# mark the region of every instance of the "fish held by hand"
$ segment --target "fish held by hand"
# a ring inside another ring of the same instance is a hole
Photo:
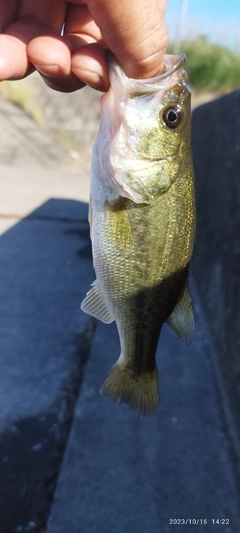
[[[128,79],[112,56],[110,60],[110,90],[102,97],[100,129],[93,148],[89,215],[94,265],[96,279],[81,306],[82,310],[107,323],[116,320],[121,346],[121,355],[106,377],[101,390],[104,396],[120,403],[127,403],[130,408],[144,416],[155,414],[159,402],[158,379],[155,355],[162,326],[166,321],[185,343],[191,342],[194,331],[193,308],[187,285],[195,232],[195,210],[193,166],[191,152],[191,126],[190,93],[187,76],[184,70],[184,56],[165,55],[162,75],[146,80]]]

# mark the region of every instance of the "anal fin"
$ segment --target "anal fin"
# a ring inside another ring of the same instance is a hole
[[[187,285],[186,285],[181,296],[167,322],[169,325],[176,333],[184,343],[188,344],[192,341],[194,334],[195,328],[193,310],[193,306]]]
[[[86,313],[91,315],[105,323],[110,323],[114,321],[114,319],[108,308],[108,307],[103,297],[98,288],[97,281],[93,281],[91,288],[87,293],[86,296],[81,305],[81,310]]]

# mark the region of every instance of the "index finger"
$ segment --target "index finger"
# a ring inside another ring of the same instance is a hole
[[[41,0],[38,2],[30,0],[7,0],[9,1],[0,0],[0,8],[2,33],[0,36],[0,80],[9,79],[17,79],[22,78],[29,74],[34,68],[28,60],[26,48],[30,40],[50,30],[54,33],[60,34],[65,17],[67,6],[66,0]]]

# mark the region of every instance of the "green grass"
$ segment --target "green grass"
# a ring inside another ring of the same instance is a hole
[[[0,96],[7,100],[12,102],[19,107],[29,114],[38,125],[42,126],[44,121],[43,114],[40,108],[35,104],[33,95],[30,87],[27,80],[27,79],[16,81],[6,81],[0,82]]]
[[[185,53],[187,57],[186,62],[186,69],[192,87],[205,91],[227,92],[236,89],[240,87],[240,55],[238,55],[228,49],[216,44],[211,44],[204,36],[200,36],[192,41],[186,41],[181,43],[180,53]],[[173,53],[173,45],[169,45],[168,53]]]

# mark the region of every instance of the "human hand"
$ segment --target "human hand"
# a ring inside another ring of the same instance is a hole
[[[164,23],[164,16],[167,0],[70,0],[9,0],[0,0],[0,12],[1,16],[0,29],[3,33],[0,36],[0,80],[23,78],[36,68],[49,86],[57,90],[68,92],[78,89],[87,84],[104,91],[108,89],[109,85],[106,51],[110,49],[117,58],[126,75],[137,78],[145,78],[153,76],[161,71],[163,58],[167,44],[167,33]],[[60,34],[64,23],[64,35]]]

